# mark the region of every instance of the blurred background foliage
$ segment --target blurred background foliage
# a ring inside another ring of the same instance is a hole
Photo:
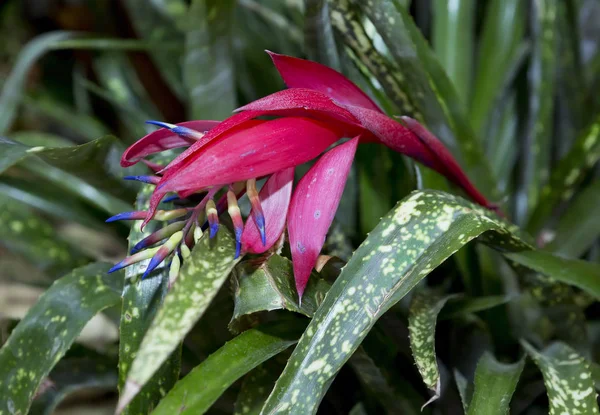
[[[510,400],[510,414],[546,414],[553,397],[574,405],[578,382],[553,390],[555,375],[566,384],[581,374],[600,384],[600,312],[598,290],[600,177],[600,2],[596,0],[331,0],[19,0],[0,1],[0,285],[0,323],[2,344],[41,293],[72,269],[97,261],[114,262],[127,254],[128,225],[105,226],[105,218],[131,208],[141,187],[119,179],[127,173],[118,165],[123,148],[155,128],[143,122],[152,118],[174,123],[190,119],[225,119],[233,109],[284,87],[265,50],[313,59],[342,71],[371,95],[391,115],[409,115],[421,121],[449,147],[474,182],[523,232],[518,236],[546,252],[577,262],[561,263],[556,256],[510,257],[521,265],[563,281],[583,276],[576,289],[524,270],[484,244],[471,242],[429,274],[428,280],[384,313],[331,385],[321,401],[320,413],[418,413],[437,383],[424,375],[433,364],[441,374],[441,398],[423,410],[427,413],[504,413]],[[225,284],[194,328],[186,333],[181,352],[181,376],[197,366],[212,372],[199,364],[241,331],[264,321],[289,318],[284,308],[311,317],[340,268],[392,207],[414,189],[436,189],[456,193],[439,175],[382,146],[361,146],[324,252],[334,257],[319,274],[324,278],[312,288],[313,308],[298,308],[284,280],[271,295],[282,303],[268,315],[238,292],[263,292],[273,274],[290,273],[286,258],[276,256],[263,276],[246,263],[235,268],[233,288]],[[138,347],[141,339],[118,343],[121,314],[120,294],[99,301],[94,311],[73,309],[72,342],[61,346],[67,354],[35,390],[31,413],[49,414],[64,400],[62,413],[112,413],[127,370],[123,347]],[[253,363],[229,361],[244,367],[244,372],[226,381],[234,385],[203,401],[210,413],[258,413],[290,355],[285,351],[265,363],[267,353]],[[125,286],[124,297],[149,310],[136,327],[145,332],[166,292],[166,276],[147,286],[153,295],[136,296]],[[167,391],[152,385],[130,413],[147,413]],[[271,341],[251,330],[235,338],[243,350]],[[275,328],[279,351],[294,343]],[[426,350],[417,351],[410,340],[426,334]],[[568,407],[568,413],[598,413],[590,407]],[[103,284],[119,293],[123,283],[107,279]],[[565,361],[579,371],[565,374],[558,369]],[[89,265],[78,272],[104,274]],[[290,326],[307,322],[297,317]],[[142,191],[136,203],[146,203]]]

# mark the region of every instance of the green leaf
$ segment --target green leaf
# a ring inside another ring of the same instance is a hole
[[[422,119],[432,132],[439,137],[461,163],[475,184],[492,198],[496,197],[496,188],[491,170],[484,156],[483,147],[475,135],[464,107],[452,84],[432,51],[406,9],[394,1],[375,0],[369,3],[357,0],[349,0],[353,5],[361,10],[372,22],[388,48],[391,56],[401,71],[396,74],[402,86],[402,90],[415,109],[406,113]]]
[[[80,392],[92,389],[101,390],[116,390],[117,384],[117,374],[114,368],[115,363],[105,358],[66,358],[58,363],[50,374],[48,380],[53,383],[42,394],[35,398],[30,410],[29,415],[52,415],[60,403],[71,395]]]
[[[86,141],[95,140],[109,134],[110,130],[93,116],[85,114],[77,113],[74,108],[61,102],[47,95],[42,95],[34,99],[27,96],[23,97],[23,102],[26,109],[43,118],[47,118],[58,123],[64,128],[83,138]],[[42,145],[48,147],[49,143]]]
[[[214,402],[231,384],[257,366],[296,343],[305,323],[298,321],[294,322],[284,321],[258,327],[245,332],[228,342],[180,381],[175,386],[161,402],[152,415],[169,415],[174,413],[185,414],[204,414]],[[202,389],[197,388],[199,384],[203,385]]]
[[[231,34],[234,0],[194,0],[191,4],[187,21],[183,74],[186,88],[189,92],[190,110],[188,116],[192,119],[222,119],[228,117],[237,106],[236,101],[232,55]]]
[[[310,279],[301,305],[298,304],[298,298],[294,283],[292,262],[288,259],[278,255],[272,255],[267,262],[257,264],[254,259],[239,264],[236,268],[235,278],[234,299],[235,306],[233,315],[229,327],[235,326],[236,321],[242,316],[261,311],[269,311],[283,309],[303,314],[307,316],[312,316],[325,296],[330,286],[327,282],[314,273]]]
[[[523,252],[504,254],[511,260],[517,263],[553,279],[579,288],[600,300],[600,265],[596,263],[588,262],[580,260],[562,258],[548,252],[540,251],[525,251]]]
[[[493,0],[487,4],[485,17],[482,26],[482,34],[479,49],[473,93],[469,117],[475,131],[482,140],[485,136],[485,131],[498,99],[500,98],[515,72],[515,68],[522,61],[524,48],[523,39],[526,21],[526,3],[519,0]]]
[[[439,320],[444,320],[456,318],[468,314],[487,310],[507,303],[514,298],[510,296],[499,295],[497,296],[493,296],[475,297],[471,298],[467,297],[458,297],[450,300],[444,307],[439,316]]]
[[[120,167],[120,159],[123,148],[114,136],[107,136],[78,146],[57,148],[33,147],[27,151],[49,164],[75,176],[96,188],[104,191],[118,198],[131,199],[134,193],[132,184],[127,185],[122,179],[125,170]]]
[[[123,302],[119,330],[120,334],[119,353],[119,392],[123,394],[128,373],[137,354],[145,334],[163,303],[169,287],[169,268],[165,265],[161,265],[152,273],[150,278],[140,280],[150,260],[146,260],[130,266],[125,269],[126,280],[123,291]],[[145,384],[141,391],[122,413],[130,415],[146,414],[157,405],[160,400],[179,378],[181,362],[181,347],[175,346],[173,352],[159,368],[152,378]],[[150,223],[142,233],[138,224],[132,226],[129,235],[129,249],[164,223]],[[135,210],[147,210],[154,186],[144,185],[139,193],[136,201]]]
[[[475,374],[475,384],[473,396],[468,407],[468,415],[493,415],[508,414],[510,401],[515,390],[525,363],[525,359],[513,364],[505,364],[498,362],[492,354],[486,352],[479,360]]]
[[[177,96],[182,99],[187,95],[181,71],[184,37],[179,22],[174,22],[170,16],[166,16],[155,5],[154,1],[146,7],[140,7],[138,0],[127,0],[123,2],[136,33],[140,38],[154,46],[150,52],[150,58],[159,71],[161,76]],[[166,45],[175,45],[175,48],[165,48]]]
[[[87,262],[86,258],[83,254],[72,249],[65,241],[61,240],[50,222],[21,203],[0,195],[0,244],[15,253],[19,253],[27,259],[29,263],[34,264],[51,276],[59,275]]]
[[[0,137],[0,174],[16,164],[27,156],[29,147],[24,145],[2,137]]]
[[[420,290],[413,297],[410,306],[408,320],[408,325],[410,336],[410,343],[412,354],[418,369],[427,388],[434,392],[433,396],[424,406],[438,399],[440,395],[441,389],[440,377],[435,349],[435,329],[438,315],[441,310],[449,299],[453,297],[452,295],[439,295],[427,290]]]
[[[327,0],[305,0],[305,21],[304,34],[305,46],[309,59],[319,62],[329,67],[339,70],[341,66],[334,39],[332,26],[329,17],[329,5]]]
[[[259,415],[262,408],[283,368],[283,364],[274,359],[261,364],[246,375],[242,384],[240,393],[238,395],[235,405],[234,415]]]
[[[30,180],[7,177],[0,177],[0,194],[7,196],[16,201],[37,209],[47,214],[69,221],[74,221],[86,226],[98,229],[103,228],[102,222],[93,216],[85,206],[78,200],[70,195],[64,193],[60,193],[49,183],[42,180]]]
[[[465,415],[468,411],[468,407],[473,395],[473,385],[467,381],[467,379],[456,369],[454,369],[454,377],[456,384],[460,397],[463,408]]]
[[[433,5],[433,47],[443,68],[452,82],[459,96],[464,104],[469,103],[472,79],[473,54],[475,29],[474,25],[475,7],[477,3],[473,0],[461,0],[451,3],[445,0],[436,0]]]
[[[360,347],[352,356],[349,361],[350,366],[353,368],[360,381],[368,391],[378,399],[388,414],[419,414],[418,410],[412,406],[410,401],[406,397],[399,393],[400,391],[392,386],[381,369],[375,363],[371,357]],[[403,393],[406,390],[401,389]]]
[[[263,409],[264,414],[274,413],[278,410],[302,413],[313,413],[335,375],[356,349],[380,316],[401,299],[426,275],[469,241],[485,233],[480,240],[506,250],[522,250],[530,247],[509,232],[513,227],[482,209],[457,197],[435,191],[413,192],[385,217],[356,251],[328,293],[305,332]]]
[[[544,248],[558,255],[575,258],[579,257],[585,253],[598,239],[600,235],[600,222],[598,219],[597,207],[600,206],[600,180],[596,180],[577,194],[567,210],[559,220],[551,242]]]
[[[121,300],[120,294],[122,287],[123,273],[107,274],[108,264],[94,263],[78,269],[56,281],[40,298],[14,330],[5,345],[0,350],[0,365],[2,372],[0,383],[0,412],[8,413],[27,413],[37,389],[42,381],[70,347],[85,325],[92,317],[105,308],[117,305]]]
[[[553,169],[549,182],[542,190],[536,207],[533,211],[526,226],[526,230],[532,233],[538,232],[542,228],[557,206],[562,202],[569,200],[573,195],[577,187],[584,178],[586,173],[593,167],[600,158],[600,113],[594,121],[577,139],[565,157],[564,156]]]
[[[582,357],[566,344],[558,342],[554,343],[540,352],[524,341],[521,341],[523,347],[536,364],[542,373],[548,396],[551,415],[566,414],[599,414],[597,399],[589,363]]]
[[[554,102],[557,65],[557,28],[558,2],[554,0],[541,0],[532,3],[533,13],[533,52],[528,74],[529,78],[529,106],[527,132],[521,158],[524,162],[521,180],[521,185],[516,194],[516,205],[515,216],[519,224],[536,205],[539,198],[539,191],[548,179],[550,166],[552,134],[554,127]]]
[[[235,244],[228,230],[222,226],[214,239],[209,239],[207,232],[193,249],[190,257],[185,260],[177,279],[166,296],[162,306],[157,313],[145,335],[128,373],[127,380],[121,394],[118,408],[119,412],[139,393],[141,388],[150,380],[156,371],[174,350],[193,326],[201,317],[227,278],[239,259],[234,259]]]
[[[6,133],[9,129],[16,115],[19,104],[20,104],[29,71],[35,62],[50,49],[52,45],[75,36],[72,32],[59,31],[55,32],[49,32],[36,37],[24,46],[10,74],[3,83],[2,91],[0,95],[0,135]]]

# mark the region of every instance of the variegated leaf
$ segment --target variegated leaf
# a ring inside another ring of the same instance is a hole
[[[482,241],[506,250],[522,250],[531,248],[511,232],[512,226],[488,212],[460,198],[436,191],[417,191],[405,198],[384,218],[357,250],[333,285],[305,332],[263,409],[263,414],[272,414],[281,411],[295,413],[314,413],[334,376],[357,348],[380,316],[403,297],[426,275],[469,241],[483,234]]]
[[[228,230],[221,227],[218,233],[213,239],[209,239],[207,233],[200,239],[192,251],[191,256],[185,260],[178,277],[145,335],[128,374],[124,389],[120,396],[119,413],[138,394],[140,390],[152,377],[156,371],[174,350],[193,326],[201,317],[223,284],[238,260],[234,259],[235,243]]]
[[[548,396],[550,411],[550,415],[560,415],[564,414],[575,415],[582,414],[590,415],[599,413],[596,393],[589,363],[580,355],[566,344],[558,342],[553,344],[540,352],[524,341],[522,341],[522,345],[541,371],[543,376]]]
[[[425,405],[435,401],[440,395],[440,377],[435,350],[435,331],[438,314],[450,298],[455,297],[452,295],[439,295],[427,290],[421,290],[414,295],[411,302],[408,320],[408,326],[410,334],[410,343],[413,357],[420,373],[426,386],[435,393],[433,396]]]

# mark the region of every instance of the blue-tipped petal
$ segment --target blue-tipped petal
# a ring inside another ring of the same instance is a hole
[[[123,212],[113,216],[105,220],[106,223],[109,223],[121,220],[132,220],[142,219],[145,217],[146,213],[137,211],[134,211],[130,212]]]
[[[188,138],[196,140],[202,137],[203,133],[186,127],[159,121],[149,120],[145,123],[162,127],[168,129],[174,133],[185,138]]]
[[[234,259],[236,259],[240,256],[241,248],[241,242],[243,229],[235,229],[235,235],[236,247]]]
[[[142,280],[144,279],[161,264],[164,259],[164,257],[160,255],[157,254],[151,259],[144,273],[141,278]]]
[[[160,179],[159,177],[153,176],[126,176],[122,178],[125,180],[138,181],[149,184],[157,184]]]
[[[173,201],[176,200],[180,199],[178,195],[172,195],[162,200],[162,203],[168,203]]]
[[[217,233],[219,229],[219,223],[217,222],[213,223],[212,222],[209,226],[210,228],[210,232],[209,237],[212,239]]]
[[[109,273],[109,274],[117,271],[129,265],[129,263],[128,265],[124,259],[123,261],[119,262],[109,269],[107,273]]]
[[[149,124],[154,125],[171,130],[177,127],[176,125],[160,121],[154,120],[147,120],[146,123]]]
[[[254,218],[261,237],[261,240],[263,244],[263,246],[266,245],[266,230],[265,219],[263,214],[256,214],[255,212]]]

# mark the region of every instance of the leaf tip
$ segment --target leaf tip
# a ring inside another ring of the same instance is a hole
[[[127,380],[123,391],[120,397],[115,411],[115,415],[120,415],[126,407],[134,398],[138,394],[141,389],[140,385],[130,380]]]

